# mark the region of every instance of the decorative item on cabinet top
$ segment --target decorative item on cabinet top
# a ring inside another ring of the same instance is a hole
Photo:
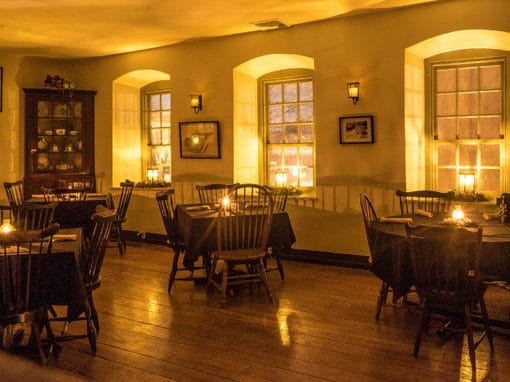
[[[48,74],[45,79],[44,82],[45,87],[49,88],[60,89],[74,89],[75,87],[75,83],[68,80],[58,75],[53,75],[53,76]]]

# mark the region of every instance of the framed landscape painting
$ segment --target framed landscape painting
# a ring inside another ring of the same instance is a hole
[[[179,122],[180,152],[182,158],[213,159],[220,158],[219,121],[202,121],[200,122]]]
[[[340,141],[341,144],[361,143],[374,143],[374,135],[373,116],[352,116],[348,117],[339,117]]]

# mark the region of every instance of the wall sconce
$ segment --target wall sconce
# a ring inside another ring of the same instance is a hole
[[[459,176],[459,185],[461,189],[462,189],[464,193],[469,192],[470,192],[474,193],[475,189],[475,173],[460,173]]]
[[[197,113],[202,110],[202,96],[199,94],[194,94],[190,95],[190,105],[196,114]]]
[[[349,98],[351,98],[354,105],[356,104],[359,99],[359,82],[350,82],[352,83],[347,83],[348,97]]]

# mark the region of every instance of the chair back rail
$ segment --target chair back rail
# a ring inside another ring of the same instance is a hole
[[[244,184],[233,187],[229,194],[230,204],[221,206],[217,222],[217,244],[219,250],[250,249],[264,253],[266,249],[268,237],[273,211],[273,200],[269,191],[266,187],[254,184]]]
[[[374,207],[366,193],[362,193],[360,196],[360,203],[365,229],[367,239],[371,256],[370,260],[371,262],[374,255],[374,245],[376,231],[373,228],[373,224],[378,221],[378,218]]]
[[[436,214],[441,213],[448,213],[451,203],[455,194],[453,191],[447,192],[442,192],[431,190],[403,191],[401,190],[396,190],[396,195],[399,199],[400,209],[402,215],[414,215],[418,209]]]
[[[205,204],[209,204],[211,205],[220,203],[223,198],[228,195],[229,191],[237,184],[228,184],[212,183],[214,184],[197,185],[195,187],[198,193],[199,197],[200,203]]]
[[[479,267],[483,228],[472,229],[455,227],[413,226],[408,225],[406,227],[410,245],[411,256],[418,294],[422,296],[449,299],[462,302],[467,298],[475,298],[479,297],[474,293],[479,289],[475,286],[480,282]]]
[[[4,182],[4,188],[10,205],[20,205],[25,202],[24,191],[24,180],[19,180],[14,182]]]
[[[58,188],[48,188],[44,186],[41,186],[41,190],[43,194],[45,202],[61,201],[72,200],[86,200],[87,195],[90,191],[89,187],[80,189]]]
[[[179,242],[178,235],[178,230],[175,219],[175,203],[174,199],[175,189],[167,189],[169,190],[158,192],[156,195],[156,199],[159,209],[164,225],[167,234],[168,244],[172,245],[173,244]]]
[[[44,229],[50,226],[53,222],[55,209],[59,202],[46,202],[44,203],[26,203],[19,206],[13,206],[12,211],[11,224],[16,227],[17,230],[35,230]]]
[[[274,204],[273,207],[275,212],[280,211],[280,212],[285,211],[287,201],[289,193],[289,188],[287,187],[269,187],[268,185],[268,189],[269,189],[273,199]]]
[[[125,219],[129,204],[135,184],[135,183],[127,179],[125,181],[120,183],[121,189],[121,193],[118,204],[116,210],[116,221],[124,221]]]
[[[100,274],[107,246],[115,217],[115,211],[107,208],[99,204],[96,208],[96,213],[92,214],[93,229],[88,248],[89,248],[89,252],[85,268],[83,272],[83,279],[86,287],[100,282]]]

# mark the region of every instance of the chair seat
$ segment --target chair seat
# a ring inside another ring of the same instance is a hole
[[[240,262],[252,261],[258,260],[266,256],[266,252],[261,252],[255,249],[234,249],[236,250],[215,251],[211,254],[216,258],[222,260],[227,260],[231,262],[239,261]]]

